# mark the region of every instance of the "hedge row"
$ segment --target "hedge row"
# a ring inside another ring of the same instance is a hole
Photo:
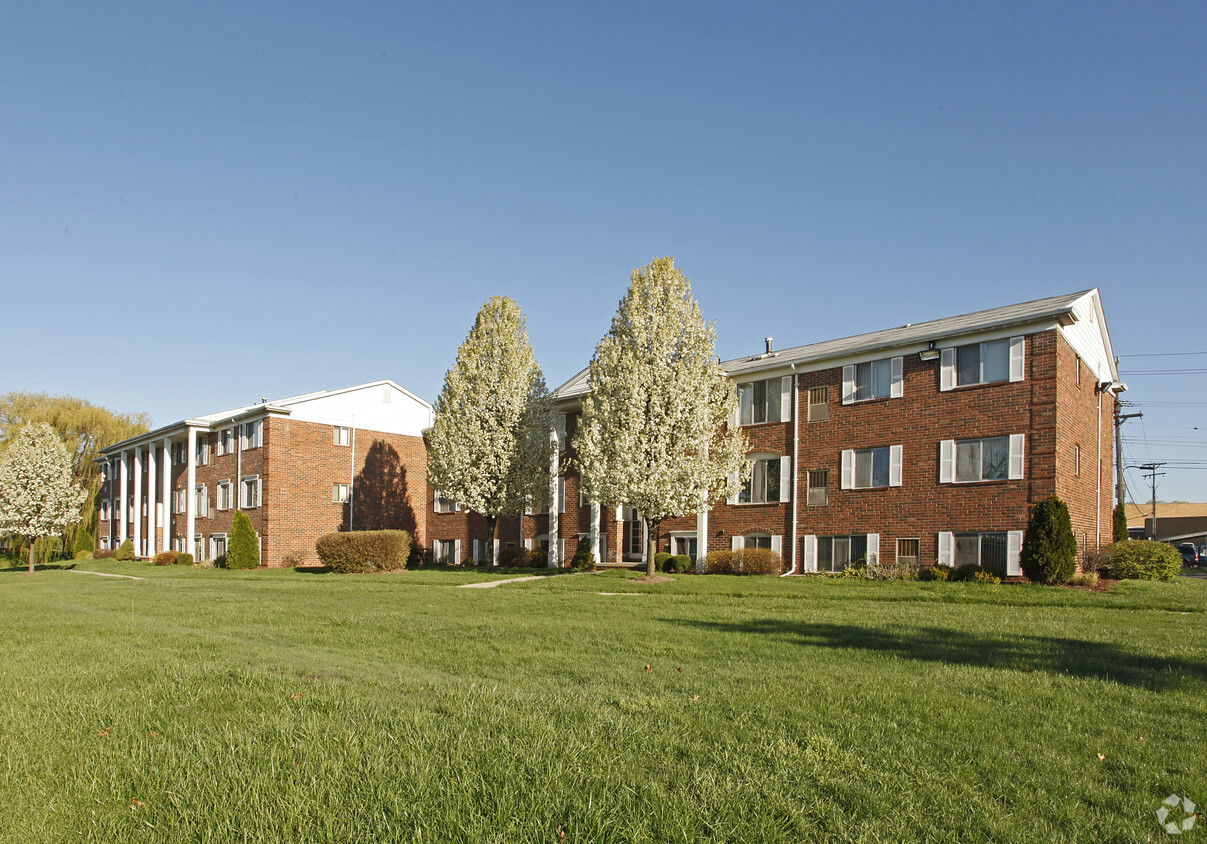
[[[713,551],[707,555],[705,571],[710,574],[777,575],[783,572],[783,562],[780,555],[768,549],[744,548],[736,551],[724,550]]]
[[[412,540],[408,532],[400,530],[375,530],[328,533],[316,541],[316,551],[323,564],[338,573],[395,571],[403,568],[409,556]]]

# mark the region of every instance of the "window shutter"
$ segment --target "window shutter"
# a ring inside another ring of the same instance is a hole
[[[258,507],[262,505],[262,491],[263,483],[262,479],[257,479],[255,487],[255,506]]]
[[[792,376],[783,376],[781,379],[781,413],[780,422],[786,422],[791,421],[794,407],[794,398],[792,390]]]
[[[524,547],[526,550],[531,551],[533,550],[533,539],[530,538],[523,541]]]
[[[624,520],[623,515],[623,505],[619,504],[615,504],[615,509],[616,521],[621,522]]]
[[[792,493],[792,460],[791,456],[782,456],[780,459],[780,502],[790,502]]]
[[[1011,337],[1009,343],[1009,381],[1016,382],[1024,380],[1025,372],[1025,337]]]
[[[557,511],[560,513],[565,513],[566,509],[565,499],[566,495],[565,489],[566,483],[566,479],[563,477],[558,477],[558,504]]]
[[[1020,560],[1021,547],[1023,536],[1023,531],[1016,530],[1007,532],[1007,576],[1022,576]]]
[[[455,566],[462,562],[461,549],[461,540],[456,538],[453,542],[453,559],[452,561]]]
[[[950,566],[952,564],[953,542],[953,534],[950,532],[938,532],[938,564],[946,565]]]
[[[737,481],[738,477],[737,473],[731,473],[729,476],[729,484],[733,492],[727,498],[727,504],[733,505],[738,503],[739,490],[737,487]]]
[[[854,399],[855,365],[845,365],[842,370],[842,404],[850,404]]]
[[[499,555],[500,547],[500,540],[497,539],[493,540],[492,555],[492,559],[495,564],[498,564]]]
[[[894,445],[889,448],[890,456],[890,469],[889,486],[894,487],[898,487],[902,486],[903,445]]]
[[[841,451],[841,468],[840,489],[850,489],[854,488],[855,456],[854,450],[849,449]]]
[[[782,554],[782,535],[771,535],[771,551],[777,555]]]
[[[803,548],[802,559],[803,570],[813,572],[817,570],[816,550],[817,546],[817,537],[814,535],[805,535],[803,538]]]
[[[903,356],[892,357],[890,362],[891,368],[891,375],[890,398],[899,398],[903,397]]]
[[[735,431],[741,426],[741,391],[739,388],[738,393],[738,399],[735,404],[732,421],[732,426]]]
[[[956,351],[954,347],[949,347],[941,349],[940,370],[940,391],[949,391],[953,389],[955,385],[955,359]]]
[[[559,566],[564,565],[565,557],[565,539],[559,539],[557,543],[557,558],[556,562]]]
[[[731,539],[731,551],[736,552],[742,550],[744,543],[744,537],[740,536],[733,536]]]
[[[940,448],[939,467],[939,483],[954,483],[955,440],[944,440],[939,443]]]
[[[870,533],[866,535],[867,551],[867,563],[879,562],[879,545],[880,535],[877,533]]]
[[[1020,479],[1024,477],[1024,465],[1025,435],[1021,434],[1011,434],[1009,440],[1009,458],[1008,479]]]

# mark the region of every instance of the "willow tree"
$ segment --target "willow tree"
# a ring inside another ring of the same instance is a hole
[[[486,517],[488,560],[494,564],[493,545],[498,518],[522,514],[525,507],[546,500],[552,446],[549,435],[553,422],[553,402],[527,336],[525,316],[515,301],[507,297],[494,296],[483,305],[446,378],[436,403],[434,425],[427,435],[429,480],[439,493]]]
[[[608,334],[599,342],[589,368],[589,394],[584,398],[574,444],[584,482],[598,500],[631,506],[639,511],[648,535],[647,575],[653,577],[658,528],[669,517],[695,513],[733,492],[747,470],[745,436],[733,424],[737,394],[715,357],[715,328],[703,319],[686,276],[674,266],[673,258],[664,257],[632,272],[630,289],[620,303]]]
[[[152,419],[145,413],[122,414],[93,404],[84,399],[68,395],[54,396],[43,393],[13,391],[0,396],[0,453],[4,452],[17,431],[29,424],[46,423],[54,430],[66,445],[75,479],[88,492],[82,503],[79,524],[88,531],[95,530],[96,496],[100,487],[100,473],[95,460],[102,448],[148,431]]]
[[[80,506],[87,492],[74,480],[70,457],[62,441],[47,423],[24,426],[11,437],[0,460],[0,535],[13,535],[25,538],[29,543],[29,574],[34,572],[35,542],[41,538],[56,535],[80,519]]]

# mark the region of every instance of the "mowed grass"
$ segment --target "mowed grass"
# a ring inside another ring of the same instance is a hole
[[[493,575],[424,570],[377,576],[204,570],[85,560],[77,568],[145,577],[139,581],[92,576],[64,569],[0,571],[0,840],[7,842],[260,841],[670,842],[675,841],[1127,841],[1164,839],[1155,812],[1170,792],[1207,804],[1207,580],[1121,584],[1107,593],[1037,587],[684,576],[657,586],[634,583],[629,572],[559,576],[487,589],[455,588]]]

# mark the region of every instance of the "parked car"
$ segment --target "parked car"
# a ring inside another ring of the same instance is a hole
[[[1198,550],[1194,544],[1190,542],[1184,542],[1179,545],[1179,550],[1181,554],[1184,564],[1195,566],[1199,564],[1200,558]]]

